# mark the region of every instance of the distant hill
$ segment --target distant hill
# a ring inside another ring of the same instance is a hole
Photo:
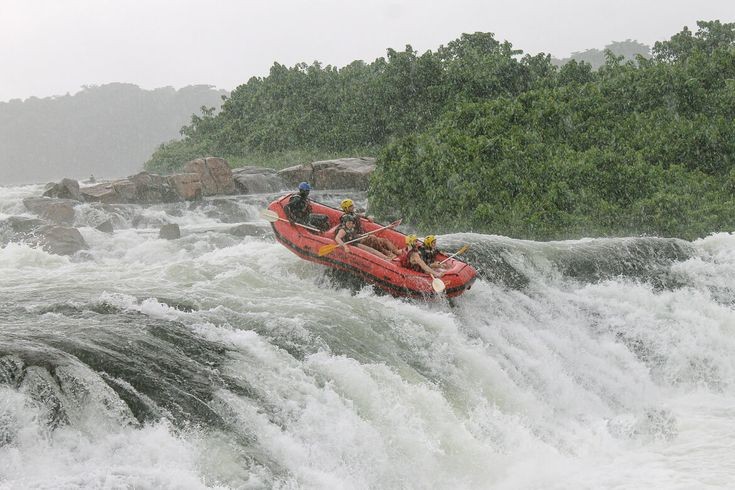
[[[193,114],[200,113],[202,106],[219,110],[225,92],[206,85],[187,86],[178,90],[171,87],[145,90],[133,84],[113,83],[107,85],[86,87],[77,94],[44,98],[31,97],[23,101],[18,99],[0,103],[0,184],[45,182],[63,177],[87,178],[92,174],[99,178],[124,176],[141,170],[144,163],[161,143],[178,138],[181,127],[190,123]]]
[[[570,57],[561,59],[552,58],[552,63],[557,66],[561,66],[572,60],[579,62],[583,61],[592,65],[593,70],[605,65],[606,57],[605,51],[608,50],[617,56],[622,56],[625,61],[631,60],[635,61],[637,55],[641,55],[645,58],[651,58],[651,52],[650,47],[637,41],[629,39],[621,42],[613,42],[607,45],[602,50],[596,49],[590,49],[580,52],[574,52]]]

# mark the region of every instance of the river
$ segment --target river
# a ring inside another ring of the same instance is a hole
[[[332,274],[325,267],[301,260],[278,243],[259,214],[273,196],[257,195],[146,207],[121,206],[105,210],[85,204],[77,207],[76,224],[90,248],[68,258],[13,241],[0,247],[0,488],[539,489],[651,489],[731,488],[735,472],[735,236],[721,232],[693,242],[667,238],[642,237],[536,242],[472,233],[439,235],[438,247],[450,251],[469,243],[466,259],[480,271],[474,287],[458,298],[427,303],[390,297]],[[28,216],[21,199],[42,194],[42,186],[0,187],[0,222],[11,216]],[[157,238],[162,222],[178,223],[183,237],[172,241]],[[312,197],[335,205],[345,194],[316,192]],[[116,231],[109,235],[93,228],[102,220],[111,219]]]

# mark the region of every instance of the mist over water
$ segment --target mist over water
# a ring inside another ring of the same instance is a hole
[[[71,257],[52,255],[22,243],[6,242],[0,249],[0,488],[449,488],[548,489],[627,488],[726,488],[734,481],[735,399],[735,237],[725,232],[692,242],[659,238],[618,238],[539,243],[483,234],[439,235],[439,246],[449,251],[470,243],[466,258],[481,274],[472,289],[451,302],[422,303],[385,296],[302,260],[277,243],[259,213],[274,195],[211,198],[200,203],[153,206],[77,207],[76,223],[90,248]],[[0,187],[0,220],[26,215],[21,198],[41,194],[40,186]],[[179,223],[183,238],[172,242],[157,238],[160,224]],[[313,197],[335,205],[343,196],[339,193],[318,193]],[[108,218],[116,229],[110,236],[93,228]]]

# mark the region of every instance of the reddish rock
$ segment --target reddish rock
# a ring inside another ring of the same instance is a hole
[[[80,189],[80,193],[84,201],[91,202],[98,202],[108,204],[119,204],[124,203],[113,187],[111,183],[105,183]]]
[[[186,200],[196,200],[202,198],[202,183],[197,173],[184,173],[182,174],[175,174],[167,176],[168,182],[180,198]]]
[[[43,219],[58,224],[71,224],[74,222],[75,214],[74,206],[80,203],[77,201],[66,199],[54,199],[45,197],[39,198],[31,197],[23,200],[25,207]]]
[[[202,192],[204,196],[224,194],[233,194],[236,189],[232,171],[225,159],[214,157],[207,157],[190,161],[184,167],[184,172],[189,173],[194,173],[199,176],[202,186]]]

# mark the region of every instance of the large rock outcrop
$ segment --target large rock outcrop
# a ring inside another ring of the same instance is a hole
[[[190,161],[184,166],[183,171],[190,174],[198,174],[202,187],[202,192],[204,196],[229,194],[235,193],[236,189],[232,171],[225,159],[215,157],[207,157]]]
[[[151,204],[167,202],[174,202],[181,199],[167,177],[156,174],[149,173],[144,171],[132,176],[127,179],[134,183],[136,191],[136,202],[143,204]]]
[[[275,169],[255,166],[247,166],[238,168],[233,170],[233,177],[238,192],[242,194],[253,194],[277,192],[286,189],[286,185],[283,180],[277,173]]]
[[[369,185],[369,179],[376,166],[375,159],[368,157],[358,157],[356,158],[346,158],[313,162],[308,164],[294,166],[281,170],[278,174],[288,186],[292,188],[302,181],[307,181],[316,189],[344,189],[367,190]]]
[[[78,181],[72,179],[64,178],[59,182],[54,184],[42,194],[45,197],[67,199],[81,201],[80,189]]]
[[[60,255],[72,255],[77,252],[89,248],[78,229],[69,227],[50,225],[45,225],[38,228],[35,232],[37,239],[37,244],[43,247],[47,252]]]
[[[74,206],[78,205],[79,201],[68,199],[58,199],[46,197],[37,198],[31,197],[23,200],[25,207],[30,211],[34,213],[43,219],[58,224],[73,224],[75,216]]]

